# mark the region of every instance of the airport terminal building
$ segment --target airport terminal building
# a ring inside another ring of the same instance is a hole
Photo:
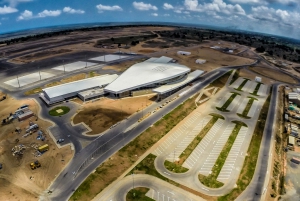
[[[119,98],[131,96],[135,96],[153,93],[158,94],[158,99],[162,99],[170,95],[186,86],[204,73],[204,71],[198,70],[191,72],[191,69],[183,65],[178,64],[171,58],[165,56],[158,58],[151,58],[143,62],[133,65],[120,75],[115,74],[98,76],[61,85],[43,89],[42,93],[40,94],[40,98],[49,105],[63,101],[74,97],[78,97],[84,101],[99,97],[106,95],[115,98]]]
[[[197,78],[204,73],[204,71],[198,70],[190,73],[191,69],[185,66],[175,63],[173,59],[168,57],[163,57],[157,58],[151,58],[143,62],[136,64],[132,66],[111,83],[107,86],[106,86],[104,90],[114,97],[118,97],[120,98],[128,96],[132,96],[138,92],[149,91],[156,93],[160,96],[166,95],[171,93],[185,86]]]

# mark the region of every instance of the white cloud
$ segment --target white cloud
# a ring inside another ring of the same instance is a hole
[[[233,3],[250,4],[266,4],[267,2],[263,0],[228,0]]]
[[[233,3],[248,4],[253,4],[266,5],[274,3],[279,3],[285,5],[290,5],[292,6],[300,3],[299,0],[228,0]]]
[[[121,11],[123,10],[120,6],[116,5],[112,6],[108,6],[100,4],[96,6],[96,7],[100,13],[104,11]]]
[[[32,11],[26,10],[22,13],[21,14],[17,19],[18,20],[25,20],[33,18],[33,14]]]
[[[150,4],[147,4],[143,2],[138,2],[134,1],[133,4],[134,8],[138,10],[144,10],[142,11],[151,10],[158,10],[158,9],[157,7]]]
[[[61,13],[61,11],[59,10],[52,10],[54,11],[50,10],[45,10],[43,11],[39,13],[38,13],[36,17],[40,18],[49,17],[55,17],[60,15]]]
[[[182,11],[178,9],[179,10],[174,10],[174,12],[179,14],[183,12]]]
[[[9,3],[9,4],[11,7],[15,7],[20,3],[32,2],[34,0],[5,0],[3,1]]]
[[[190,12],[186,11],[182,12],[185,14],[190,14]]]
[[[0,14],[8,14],[17,12],[19,11],[15,8],[8,6],[4,5],[4,7],[0,7]]]
[[[18,21],[23,20],[27,20],[35,18],[40,18],[51,17],[55,17],[60,15],[61,13],[61,11],[59,10],[45,10],[41,12],[36,15],[33,15],[32,11],[26,10],[17,18]]]
[[[83,14],[86,12],[84,11],[79,9],[77,10],[74,9],[69,7],[64,7],[63,12],[73,14]]]
[[[175,8],[170,4],[166,3],[163,4],[163,9],[167,10],[171,10]]]
[[[168,17],[171,15],[169,14],[165,14],[162,16]]]
[[[156,13],[151,13],[152,16],[157,17],[159,15]]]
[[[217,12],[229,15],[234,14],[245,15],[246,13],[244,9],[238,4],[233,5],[231,4],[227,4],[222,0],[213,0],[212,3],[208,3],[200,4],[199,5],[198,0],[185,0],[184,4],[187,10],[191,11],[200,12]]]

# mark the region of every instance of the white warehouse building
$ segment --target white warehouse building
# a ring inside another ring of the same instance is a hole
[[[63,101],[67,99],[68,99],[79,96],[81,99],[85,101],[85,100],[102,96],[106,93],[105,92],[103,88],[116,79],[118,76],[117,74],[113,74],[111,75],[106,75],[98,76],[73,82],[68,83],[43,89],[39,96],[43,100],[49,105]]]

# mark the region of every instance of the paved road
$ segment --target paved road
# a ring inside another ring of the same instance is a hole
[[[270,164],[270,158],[272,158],[271,152],[272,148],[271,144],[274,144],[274,140],[275,140],[274,136],[276,125],[277,116],[276,109],[278,106],[278,90],[279,84],[273,85],[271,101],[270,104],[264,132],[256,167],[254,175],[250,184],[246,189],[237,199],[237,201],[256,201],[261,200],[266,192],[266,186],[270,179],[266,179],[269,173],[268,168]]]

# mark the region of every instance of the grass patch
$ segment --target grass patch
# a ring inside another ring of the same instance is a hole
[[[144,174],[152,175],[153,176],[170,183],[176,186],[180,186],[179,185],[178,183],[171,180],[165,177],[159,173],[156,169],[154,165],[154,162],[156,158],[156,156],[152,154],[149,154],[148,156],[144,158],[141,162],[128,173],[127,176],[130,175],[135,174],[141,172]]]
[[[232,95],[231,96],[225,103],[222,107],[217,107],[215,108],[223,112],[229,112],[229,110],[227,110],[227,108],[235,98],[237,95],[241,95],[238,93],[232,92]]]
[[[141,188],[136,188],[132,189],[127,193],[126,197],[126,201],[156,201],[146,196],[146,193],[151,189],[145,188],[143,188],[139,187]]]
[[[49,111],[49,115],[54,116],[60,116],[66,114],[70,111],[70,108],[65,106],[60,106],[56,107]]]
[[[70,199],[71,200],[82,200],[86,201],[91,200],[105,188],[114,181],[126,171],[132,164],[138,160],[138,156],[140,156],[143,154],[158,141],[164,136],[174,127],[194,110],[196,107],[194,103],[197,96],[193,96],[195,97],[189,99],[180,105],[153,125],[136,138],[129,143],[112,156],[109,161],[108,159],[97,168],[95,173],[91,174],[82,185],[79,186]],[[153,165],[153,170],[149,167],[148,172],[155,174],[156,171]]]
[[[249,109],[250,111],[252,105],[255,100],[257,100],[257,99],[252,97],[249,97],[248,96],[249,100],[243,112],[242,113],[242,114],[237,113],[239,114],[237,114],[238,116],[246,119],[249,119],[252,118],[247,116],[249,112]]]
[[[231,70],[212,82],[209,86],[210,87],[216,87],[220,88],[224,87],[226,83],[232,72],[232,70]]]
[[[230,82],[230,85],[234,83],[239,77],[240,70],[238,70],[240,69],[236,70]]]
[[[261,83],[257,83],[257,84],[254,91],[252,91],[254,92],[249,94],[257,96],[259,95],[257,94],[261,85],[263,84]]]
[[[237,123],[231,134],[228,139],[219,156],[215,164],[212,169],[212,173],[211,174],[207,176],[201,175],[199,173],[198,179],[199,177],[200,182],[207,186],[207,187],[214,188],[218,188],[224,185],[222,182],[217,181],[217,178],[225,162],[237,136],[240,130],[244,123],[242,122],[238,123],[237,121]]]
[[[244,78],[244,80],[238,88],[235,88],[235,90],[240,91],[242,91],[242,89],[248,81],[249,79]]]
[[[223,201],[234,200],[244,191],[251,181],[252,178],[254,174],[258,156],[261,142],[265,126],[265,122],[267,118],[270,102],[271,98],[271,94],[270,94],[263,106],[263,107],[259,116],[259,119],[256,125],[253,136],[250,143],[248,150],[247,155],[245,159],[244,164],[237,182],[237,188],[233,189],[230,193],[224,196],[219,197],[217,201]],[[272,88],[271,91],[272,93]]]
[[[31,95],[35,94],[40,93],[42,92],[42,88],[40,87],[36,88],[35,88],[25,92],[24,94],[27,95]]]
[[[175,173],[184,173],[188,171],[190,169],[181,166],[181,164],[173,163],[167,160],[165,160],[164,165],[166,168],[167,169],[170,171],[174,172]]]

